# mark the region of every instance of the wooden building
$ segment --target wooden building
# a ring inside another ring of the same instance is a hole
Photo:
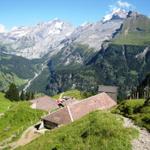
[[[81,118],[82,117],[91,112],[97,110],[101,110],[110,108],[116,105],[117,104],[116,101],[111,98],[108,94],[104,93],[101,93],[94,96],[88,98],[81,101],[80,101],[70,104],[63,108],[58,110],[59,111],[54,112],[43,118],[42,119],[44,123],[44,127],[51,129],[57,127],[57,126],[67,124]]]
[[[108,94],[111,98],[117,101],[118,89],[118,88],[119,87],[113,86],[99,85],[98,92],[99,93],[103,93],[104,92]]]
[[[48,96],[44,96],[39,98],[38,98],[31,100],[30,99],[31,104],[31,108],[36,109],[43,110],[49,112],[53,111],[54,110],[59,108],[55,100],[54,100]]]

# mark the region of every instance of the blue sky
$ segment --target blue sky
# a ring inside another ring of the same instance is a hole
[[[149,16],[150,16],[150,0],[127,0],[123,1],[113,0],[1,0],[0,17],[0,27],[1,29],[5,27],[6,29],[10,29],[15,26],[33,25],[39,22],[47,21],[52,19],[54,18],[58,18],[69,22],[77,26],[78,25],[84,22],[94,22],[101,19],[104,15],[112,9],[116,7],[124,7],[127,9],[131,8]],[[120,1],[120,5],[118,5],[119,3]],[[130,4],[128,5],[125,4]]]

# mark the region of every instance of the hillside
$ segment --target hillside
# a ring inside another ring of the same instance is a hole
[[[81,149],[85,149],[114,150],[112,149],[119,150],[131,150],[131,142],[130,144],[131,139],[137,137],[137,131],[133,129],[129,128],[124,128],[122,123],[122,119],[117,119],[115,115],[105,112],[96,111],[71,124],[48,132],[47,131],[45,135],[43,135],[29,144],[23,147],[18,148],[18,150],[29,150],[33,149],[56,150],[70,149],[72,150]]]
[[[0,54],[1,55],[0,60],[0,90],[4,90],[8,89],[9,84],[13,82],[20,88],[24,86],[27,82],[30,79],[34,77],[36,71],[37,73],[38,71],[37,69],[41,68],[41,64],[40,66],[41,60],[29,60],[25,58],[18,56],[6,54],[0,52]],[[3,49],[5,48],[3,47],[0,46],[0,51],[1,51],[2,47]]]
[[[52,97],[55,99],[59,99],[60,95],[63,94],[63,96],[73,97],[74,98],[78,100],[82,100],[90,96],[90,93],[80,92],[82,91],[76,90],[70,90],[66,91],[62,93],[58,94]]]
[[[74,85],[74,88],[78,89],[82,91],[95,92],[97,92],[97,86],[101,84],[111,85],[115,85],[119,86],[119,99],[124,99],[133,87],[137,86],[145,77],[149,71],[150,61],[149,63],[150,57],[149,53],[148,51],[145,55],[144,51],[148,48],[145,46],[123,45],[110,44],[107,48],[102,50],[96,54],[91,58],[86,60],[86,63],[76,65],[72,64],[68,65],[58,64],[55,67],[55,61],[51,60],[48,65],[49,65],[50,74],[48,80],[46,88],[46,92],[53,95],[61,91],[65,91],[73,87]]]
[[[9,109],[9,108],[12,104],[12,102],[6,98],[5,99],[5,94],[0,92],[0,114],[3,113]]]
[[[147,100],[147,102],[144,100],[127,100],[129,101],[124,101],[120,104],[119,105],[114,112],[121,114],[125,116],[134,120],[135,124],[137,124],[139,126],[144,127],[148,130],[150,131],[150,100]]]
[[[7,146],[7,143],[9,143],[19,138],[19,137],[23,132],[24,131],[30,126],[39,121],[40,117],[44,114],[44,112],[37,110],[35,110],[31,109],[28,102],[17,102],[19,103],[13,102],[7,111],[5,111],[4,116],[3,114],[0,118],[0,147]],[[2,106],[5,105],[6,102],[4,101],[0,103],[2,103]],[[7,142],[4,142],[5,141]]]

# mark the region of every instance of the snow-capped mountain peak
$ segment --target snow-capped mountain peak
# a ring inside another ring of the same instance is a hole
[[[23,26],[19,27],[13,27],[11,31],[6,34],[9,35],[9,36],[17,39],[18,38],[20,38],[27,35],[29,32],[30,34],[30,28],[28,27]]]
[[[128,12],[122,9],[118,8],[117,9],[113,9],[111,13],[104,16],[103,21],[104,22],[109,21],[113,19],[125,19],[127,17],[128,13]]]
[[[5,34],[1,34],[0,37],[0,42],[1,42],[6,45],[7,44],[9,45],[8,49],[8,53],[9,53],[25,57],[31,59],[36,58],[40,58],[46,54],[51,52],[53,53],[57,52],[55,50],[56,48],[57,51],[63,47],[63,44],[61,44],[61,41],[65,40],[74,30],[75,29],[72,25],[68,23],[58,19],[54,19],[54,20],[37,24],[37,25],[29,27],[16,27],[12,30],[9,32]]]
[[[88,45],[96,51],[100,50],[104,41],[112,39],[113,36],[117,29],[119,29],[124,19],[127,17],[128,13],[124,10],[118,9],[114,9],[111,14],[106,15],[103,20],[104,21],[100,21],[93,23],[84,23],[78,27],[76,28],[74,27],[70,24],[57,18],[47,22],[42,22],[37,24],[37,25],[29,27],[16,27],[12,30],[11,31],[4,34],[0,34],[0,42],[5,45],[8,45],[7,49],[7,53],[8,53],[25,57],[30,59],[39,58],[43,57],[44,55],[49,54],[50,57],[54,55],[67,45],[71,44],[70,43],[74,44],[78,43]]]

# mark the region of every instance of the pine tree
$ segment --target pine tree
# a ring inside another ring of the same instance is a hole
[[[19,92],[15,84],[13,83],[11,83],[7,92],[6,93],[5,97],[11,100],[12,101],[19,101]]]

